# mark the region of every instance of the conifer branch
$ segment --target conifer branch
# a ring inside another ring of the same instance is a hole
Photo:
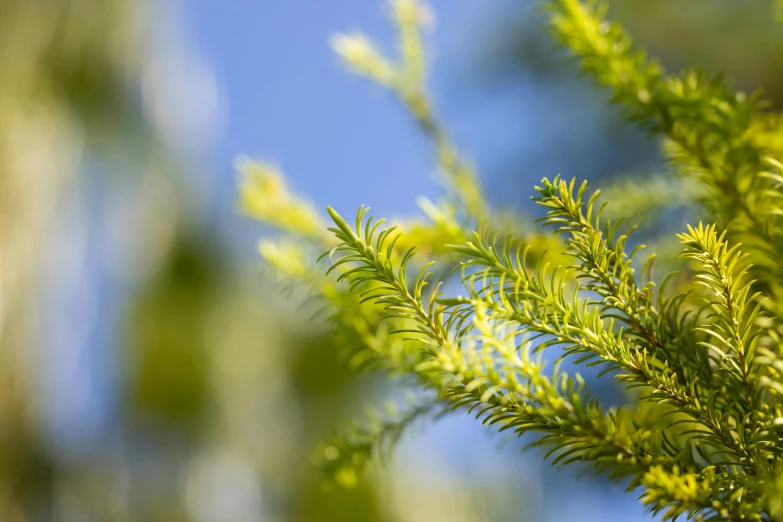
[[[738,403],[743,405],[742,410],[743,415],[751,415],[760,399],[760,394],[752,382],[756,380],[757,366],[754,359],[760,333],[753,325],[762,305],[756,302],[760,293],[750,294],[753,281],[747,281],[746,275],[749,267],[742,265],[747,256],[738,250],[739,245],[730,248],[724,239],[725,232],[718,237],[714,225],[705,227],[700,223],[698,227],[688,227],[688,233],[678,236],[686,247],[684,257],[698,261],[702,267],[695,277],[697,283],[703,285],[708,290],[710,297],[706,299],[716,321],[698,329],[708,335],[709,339],[700,343],[714,354],[724,378],[736,379],[743,391],[741,396],[735,397]]]
[[[549,27],[556,38],[581,60],[582,68],[600,83],[613,89],[613,101],[624,107],[630,118],[649,130],[663,134],[669,141],[668,153],[671,160],[705,186],[706,194],[700,201],[727,225],[738,219],[746,222],[742,229],[773,249],[776,266],[780,269],[779,259],[783,258],[783,241],[775,237],[768,217],[756,204],[763,189],[756,179],[770,153],[757,138],[765,126],[757,124],[762,118],[760,97],[732,93],[720,79],[706,80],[699,72],[689,71],[680,76],[666,76],[661,66],[634,47],[630,37],[619,24],[606,21],[606,4],[594,1],[584,2],[577,0],[548,0],[544,5],[549,14]]]
[[[693,393],[695,383],[691,380],[683,386],[666,361],[658,359],[624,339],[622,330],[615,332],[610,317],[608,326],[604,325],[604,317],[588,300],[577,298],[580,289],[577,284],[569,295],[565,289],[568,275],[555,273],[546,281],[544,267],[537,268],[538,277],[532,276],[525,268],[525,252],[520,249],[515,255],[506,247],[498,250],[493,240],[477,234],[475,242],[455,249],[468,258],[463,267],[468,288],[471,293],[470,299],[441,300],[441,302],[460,307],[454,315],[465,316],[476,305],[484,306],[505,323],[516,324],[539,340],[538,350],[553,346],[561,346],[567,354],[578,356],[575,362],[588,365],[599,364],[608,365],[607,371],[617,369],[623,371],[617,378],[631,387],[640,386],[648,387],[648,399],[669,404],[709,430],[695,435],[711,446],[734,456],[736,464],[749,463],[752,456],[732,435],[732,426],[709,410]]]
[[[692,329],[690,321],[683,320],[679,309],[682,299],[665,299],[660,294],[658,300],[662,313],[656,308],[652,275],[653,255],[643,264],[642,273],[648,276],[641,286],[637,283],[633,261],[635,256],[644,246],[638,245],[626,255],[625,248],[630,231],[617,237],[617,231],[624,220],[607,221],[602,232],[601,216],[606,204],[595,207],[600,194],[597,190],[584,202],[588,184],[584,181],[575,192],[575,179],[569,184],[557,177],[552,183],[545,179],[535,201],[550,211],[540,221],[546,226],[555,226],[558,233],[566,235],[566,252],[577,261],[577,279],[588,282],[583,289],[600,295],[603,317],[618,319],[630,327],[624,331],[631,342],[648,351],[660,360],[665,360],[681,382],[696,382],[691,374],[695,371],[701,381],[709,382],[715,380],[709,358],[698,346],[686,351],[681,350],[682,341]],[[696,392],[702,386],[695,386]]]
[[[469,320],[470,330],[479,332],[471,338],[464,327],[468,319],[463,313],[444,314],[445,307],[436,288],[426,301],[421,294],[428,275],[422,270],[408,291],[405,268],[411,256],[404,256],[399,266],[394,266],[387,254],[390,246],[396,239],[388,228],[375,235],[379,222],[375,223],[372,218],[365,220],[366,209],[360,209],[355,230],[333,210],[328,209],[338,228],[330,229],[342,243],[332,252],[344,254],[332,264],[332,269],[347,264],[353,267],[344,273],[346,281],[355,288],[369,281],[379,282],[384,288],[365,291],[363,299],[376,301],[392,317],[415,320],[417,327],[400,333],[416,334],[421,343],[421,352],[429,358],[417,367],[417,372],[426,378],[429,386],[448,396],[455,407],[480,408],[479,414],[487,424],[500,424],[503,429],[512,429],[520,435],[532,430],[544,433],[535,444],[549,447],[557,462],[567,463],[576,460],[592,460],[599,470],[607,469],[617,477],[632,476],[639,480],[652,464],[672,463],[671,457],[660,453],[646,440],[634,440],[625,424],[619,424],[616,415],[603,415],[596,401],[590,399],[583,382],[574,383],[566,374],[555,371],[551,378],[544,375],[541,363],[532,361],[513,341],[515,334],[498,335],[497,327],[493,327],[490,311],[479,306]],[[471,340],[479,342],[473,350],[465,343]],[[463,332],[455,340],[452,332]]]
[[[436,417],[445,411],[442,403],[436,399],[411,399],[402,411],[395,403],[388,403],[383,411],[367,409],[366,420],[353,422],[329,440],[319,445],[314,452],[312,458],[314,465],[319,468],[327,479],[343,487],[354,487],[359,479],[359,475],[367,465],[374,461],[383,463],[407,430],[417,421],[426,417]]]
[[[445,187],[468,221],[475,223],[490,216],[489,210],[474,170],[462,156],[435,115],[426,87],[424,74],[426,59],[422,34],[424,26],[434,18],[431,12],[420,0],[394,0],[391,4],[392,19],[398,33],[398,56],[393,59],[386,58],[369,39],[360,34],[336,34],[332,40],[332,47],[351,70],[388,89],[396,96],[413,117],[423,132],[432,142],[435,148]]]
[[[348,486],[371,456],[387,452],[414,421],[452,409],[472,412],[488,426],[534,436],[532,445],[544,448],[555,465],[584,462],[643,491],[641,501],[665,520],[683,516],[700,520],[774,520],[780,511],[779,495],[783,465],[783,268],[783,177],[779,117],[765,112],[759,97],[734,94],[721,82],[692,71],[673,77],[637,48],[620,25],[605,20],[606,6],[595,1],[545,0],[551,31],[581,61],[585,71],[613,90],[613,98],[634,121],[666,138],[667,154],[681,174],[676,203],[693,210],[697,201],[718,225],[692,227],[678,236],[696,270],[678,275],[679,293],[670,297],[654,284],[651,258],[640,266],[634,260],[641,246],[634,246],[620,219],[607,219],[596,192],[588,196],[586,184],[545,179],[535,200],[548,210],[541,223],[556,230],[555,236],[524,232],[524,241],[510,236],[498,243],[498,224],[489,211],[473,172],[461,158],[436,119],[426,89],[422,30],[430,14],[418,0],[393,0],[392,12],[398,38],[398,55],[389,59],[362,35],[340,35],[332,43],[349,67],[395,93],[434,143],[451,199],[444,204],[422,203],[430,222],[386,228],[360,208],[354,227],[329,208],[334,227],[325,232],[311,206],[288,193],[270,166],[248,176],[243,191],[244,211],[298,239],[262,243],[261,253],[283,278],[319,296],[337,331],[336,339],[355,367],[382,371],[427,393],[404,410],[372,415],[369,423],[355,424],[321,449],[316,461],[333,480]],[[571,376],[556,366],[546,372],[542,353],[555,346],[580,365],[600,365],[628,387],[642,390],[638,409],[603,410],[578,374]],[[296,241],[327,252],[332,264],[325,275],[312,267]],[[441,293],[455,262],[468,297],[446,297]],[[573,260],[570,267],[554,253],[552,269],[541,252],[543,245],[559,247],[556,236],[565,238],[564,255]],[[647,212],[670,205],[671,186],[663,190],[641,209]],[[628,186],[609,195],[639,200],[643,190]]]

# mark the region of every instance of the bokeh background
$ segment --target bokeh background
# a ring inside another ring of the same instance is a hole
[[[357,411],[381,384],[354,376],[339,360],[326,325],[297,312],[298,298],[286,298],[264,277],[254,244],[267,231],[239,214],[233,159],[238,153],[273,159],[286,171],[294,189],[321,207],[330,204],[348,213],[367,202],[382,216],[415,214],[417,195],[438,196],[432,151],[391,96],[344,71],[326,44],[332,32],[359,28],[382,44],[392,44],[383,0],[282,1],[270,0],[0,0],[0,521],[66,521],[321,522],[332,521],[619,521],[650,520],[630,494],[598,477],[577,477],[572,470],[555,471],[515,441],[503,445],[469,418],[453,417],[420,428],[405,438],[391,464],[372,472],[355,490],[326,492],[307,461],[312,445]],[[528,210],[532,185],[543,176],[579,176],[599,185],[619,176],[650,176],[664,171],[658,143],[624,122],[603,91],[592,86],[539,30],[541,15],[531,0],[432,0],[438,23],[428,39],[431,51],[430,85],[441,117],[457,143],[475,161],[490,202],[498,206]],[[693,64],[712,72],[724,71],[737,89],[764,89],[774,106],[783,101],[783,41],[768,0],[612,0],[611,10],[637,39],[674,71]]]

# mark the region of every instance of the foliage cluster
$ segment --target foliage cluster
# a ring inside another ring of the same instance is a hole
[[[665,178],[625,181],[609,189],[606,203],[582,181],[543,178],[534,200],[546,213],[534,227],[522,216],[491,212],[472,169],[436,118],[426,89],[423,33],[433,15],[416,0],[393,0],[390,13],[399,37],[396,57],[387,56],[362,34],[340,34],[331,43],[349,69],[394,93],[433,143],[446,194],[441,202],[421,201],[424,219],[388,225],[361,208],[353,224],[329,207],[330,229],[309,204],[289,193],[279,172],[272,165],[241,161],[243,210],[284,233],[280,239],[262,242],[259,251],[289,289],[305,288],[329,314],[345,358],[358,369],[380,372],[414,390],[411,399],[357,422],[318,449],[313,459],[331,481],[349,487],[367,462],[386,452],[414,421],[456,410],[468,411],[493,429],[525,435],[556,464],[585,463],[641,492],[642,503],[666,520],[684,516],[701,520],[771,520],[783,517],[783,364],[780,339],[783,328],[783,133],[780,115],[770,110],[760,96],[733,92],[723,80],[690,70],[673,75],[635,46],[621,25],[608,21],[605,4],[575,0],[544,0],[545,21],[552,34],[580,63],[585,73],[612,92],[612,99],[634,123],[661,137],[669,168]],[[667,230],[655,242],[680,251],[679,269],[660,279],[654,275],[655,256],[641,257],[642,246],[614,206],[640,220],[673,205],[687,206],[699,222],[676,236]],[[596,366],[629,389],[630,405],[605,409],[579,374],[561,369],[563,357],[578,365]],[[558,363],[548,369],[543,352],[553,354]]]

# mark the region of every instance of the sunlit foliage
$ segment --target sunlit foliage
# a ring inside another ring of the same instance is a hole
[[[467,410],[493,429],[525,435],[555,464],[582,463],[627,485],[652,512],[667,520],[682,516],[702,520],[771,520],[779,517],[783,458],[783,363],[780,358],[783,311],[783,233],[780,202],[783,174],[780,120],[758,96],[732,92],[721,80],[690,69],[674,76],[637,48],[621,25],[607,20],[605,4],[575,0],[543,1],[549,32],[580,62],[585,73],[607,88],[630,120],[663,139],[672,185],[651,184],[647,191],[627,184],[614,187],[605,201],[583,181],[544,178],[533,199],[546,213],[535,228],[520,218],[505,219],[490,210],[473,171],[434,116],[424,80],[426,68],[422,32],[432,19],[432,12],[415,0],[394,0],[391,11],[399,42],[396,56],[387,56],[362,34],[338,34],[332,44],[350,70],[394,92],[434,145],[447,194],[442,202],[422,205],[428,220],[388,225],[361,208],[351,223],[329,207],[332,228],[315,233],[316,211],[286,192],[275,170],[244,163],[243,209],[287,233],[283,240],[262,243],[261,252],[289,288],[305,288],[328,314],[340,336],[345,358],[359,368],[380,371],[415,391],[412,400],[355,424],[320,446],[314,459],[329,481],[350,487],[367,461],[386,453],[410,423],[452,410]],[[683,272],[660,277],[653,271],[655,255],[647,255],[612,205],[645,219],[672,204],[693,207],[697,223],[666,242],[681,253]],[[564,358],[578,365],[596,366],[634,392],[632,404],[618,409],[603,407],[580,375],[545,362]],[[280,208],[268,212],[271,197]]]

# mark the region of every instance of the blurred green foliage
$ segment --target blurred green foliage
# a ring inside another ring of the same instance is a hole
[[[308,522],[400,520],[402,511],[387,496],[395,481],[389,474],[351,491],[325,492],[308,459],[312,443],[329,435],[355,405],[356,396],[372,395],[379,384],[368,379],[355,383],[347,365],[335,360],[341,341],[316,320],[306,333],[291,317],[296,295],[286,306],[270,287],[258,285],[258,274],[214,253],[224,246],[213,230],[192,217],[199,212],[183,194],[170,209],[176,232],[158,267],[126,292],[122,333],[116,335],[121,369],[115,393],[121,397],[108,429],[86,454],[74,456],[46,431],[38,354],[41,283],[40,270],[60,200],[86,188],[90,157],[121,150],[119,170],[134,172],[134,184],[149,184],[153,194],[160,188],[149,180],[165,184],[181,158],[148,159],[166,147],[142,106],[142,70],[148,58],[141,51],[159,4],[127,0],[3,0],[0,6],[0,234],[0,293],[0,521],[17,522],[45,520],[181,520],[230,522],[231,506],[222,511],[220,502],[248,503],[249,518]],[[772,28],[767,2],[614,0],[612,7],[638,38],[675,68],[691,62],[712,70],[725,69],[740,88],[764,87],[775,104],[783,100],[783,81],[775,68],[768,67],[780,53],[779,33]],[[500,50],[490,44],[477,69],[496,62],[502,75],[534,75],[536,82],[572,83],[572,71],[565,74],[539,32],[531,31],[529,12],[516,26],[500,28],[509,39]],[[486,210],[471,190],[472,168],[445,137],[424,100],[413,88],[402,101],[415,111],[425,131],[435,140],[442,169],[459,182],[455,199],[465,201],[476,215]],[[425,202],[426,222],[408,223],[417,241],[435,246],[455,239],[457,216]],[[478,505],[489,493],[479,485],[473,493],[432,494],[430,510],[448,514],[446,507]],[[606,129],[603,156],[619,155],[625,128],[612,123]],[[208,472],[230,485],[228,493],[199,475],[201,467],[230,470],[224,475]],[[245,467],[214,456],[215,448],[229,452]],[[246,487],[253,502],[230,495]],[[475,520],[474,512],[460,507],[464,520]],[[247,211],[278,213],[275,205]],[[479,85],[491,97],[492,84]],[[139,258],[160,253],[136,252]]]
[[[154,421],[174,428],[198,430],[205,420],[209,392],[208,385],[209,361],[207,352],[205,330],[213,304],[219,298],[221,265],[204,245],[191,238],[184,238],[176,242],[165,267],[137,294],[128,315],[126,339],[130,416]]]

